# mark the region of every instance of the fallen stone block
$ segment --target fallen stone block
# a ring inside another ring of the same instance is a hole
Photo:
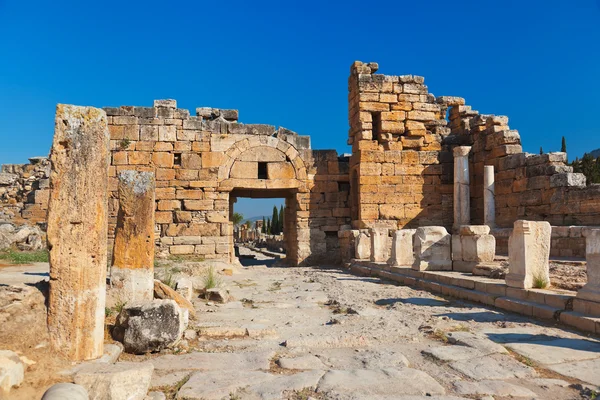
[[[69,383],[59,383],[50,387],[43,395],[41,400],[89,400],[89,396],[87,390],[82,386],[77,384]]]
[[[8,350],[0,350],[0,394],[8,394],[12,387],[18,386],[23,382],[24,378],[25,366],[19,357],[15,352]]]
[[[113,337],[123,343],[126,353],[141,354],[159,351],[172,346],[180,340],[186,327],[187,322],[183,311],[174,300],[155,300],[151,302],[126,306],[118,316],[113,331]]]
[[[416,230],[414,242],[414,252],[416,261],[413,265],[413,269],[418,270],[452,270],[451,236],[444,227],[431,226],[429,227],[421,227]]]
[[[125,362],[110,365],[106,364],[96,364],[90,363],[75,374],[74,379],[75,384],[80,385],[88,391],[90,400],[144,400],[149,388],[154,366],[148,362]]]

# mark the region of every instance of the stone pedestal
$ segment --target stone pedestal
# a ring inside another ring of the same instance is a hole
[[[391,245],[389,235],[389,229],[385,228],[370,228],[371,244],[371,255],[370,259],[374,262],[388,262],[390,255],[390,249]]]
[[[470,180],[469,175],[469,162],[468,155],[471,149],[471,146],[461,146],[453,148],[454,160],[454,222],[453,229],[456,233],[462,225],[468,225],[470,222],[470,188],[469,184]]]
[[[551,238],[551,227],[549,223],[544,221],[540,222],[521,220],[515,221],[513,231],[509,239],[509,272],[506,277],[506,285],[519,288],[529,288],[550,285],[549,270],[549,258]]]
[[[416,229],[402,229],[394,232],[392,240],[391,256],[388,262],[391,266],[413,266],[415,261],[413,245],[414,236],[416,232]]]
[[[451,236],[444,227],[430,226],[432,227],[423,227],[416,229],[414,240],[414,255],[416,260],[413,265],[413,269],[418,270],[452,270],[451,245]]]
[[[495,237],[489,234],[491,228],[486,225],[464,225],[460,227],[459,234],[452,235],[452,248],[453,270],[461,272],[472,272],[475,267],[481,264],[490,263],[494,261],[496,243]]]
[[[51,347],[57,352],[74,361],[94,359],[103,356],[106,287],[107,245],[109,138],[106,113],[100,109],[59,104],[56,111],[55,132],[50,158],[52,167],[50,178],[50,193],[47,236],[50,253],[50,281],[48,315],[48,327]]]
[[[154,176],[152,172],[124,171],[118,175],[119,185],[118,189],[119,197],[119,207],[111,273],[111,295],[120,302],[129,303],[140,301],[149,301],[153,299],[154,271],[154,223],[155,201],[155,185]]]
[[[583,230],[583,234],[586,238],[586,263],[587,283],[578,291],[573,303],[574,311],[593,316],[600,317],[600,229],[588,228]]]
[[[494,166],[484,166],[484,224],[491,228],[495,228],[495,183]]]
[[[352,259],[355,258],[355,245],[356,239],[359,234],[359,230],[344,230],[338,232],[338,237],[340,245],[342,264],[345,265],[351,262]]]
[[[368,230],[361,230],[355,240],[355,255],[356,259],[363,260],[370,260],[371,256],[371,243],[370,234]]]

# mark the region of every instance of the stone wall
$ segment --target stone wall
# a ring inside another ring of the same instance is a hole
[[[447,107],[463,99],[449,98],[437,98],[429,93],[422,77],[409,75],[391,76],[376,74],[378,64],[356,62],[352,65],[349,81],[349,119],[350,127],[348,143],[352,145],[352,156],[350,162],[352,190],[352,219],[354,228],[366,228],[378,225],[392,228],[415,227],[421,225],[443,225],[448,227],[452,225],[452,200],[453,192],[452,179],[453,165],[452,146],[445,144],[444,140],[450,133],[445,116]]]
[[[19,224],[46,224],[49,194],[49,183],[50,163],[46,157],[35,157],[29,159],[29,164],[10,164],[2,165],[0,171],[0,222]]]

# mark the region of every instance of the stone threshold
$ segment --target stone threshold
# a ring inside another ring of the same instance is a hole
[[[577,292],[561,290],[533,289],[520,289],[507,286],[503,280],[494,279],[453,271],[418,271],[406,266],[391,266],[385,263],[362,260],[352,260],[349,267],[352,272],[362,275],[375,276],[397,282],[404,285],[417,287],[431,292],[479,303],[539,319],[559,322],[583,331],[600,334],[600,318],[589,316],[573,311],[573,301]]]

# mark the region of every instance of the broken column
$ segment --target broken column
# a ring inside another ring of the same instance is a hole
[[[577,295],[573,302],[573,307],[574,311],[589,315],[596,317],[600,317],[600,229],[587,228],[582,231],[586,239],[586,264],[587,282],[582,288],[578,290]]]
[[[393,233],[391,252],[391,256],[388,263],[392,266],[412,266],[415,261],[413,250],[413,239],[417,229],[403,229],[401,230],[397,230]]]
[[[470,222],[470,198],[469,175],[469,161],[468,157],[471,147],[469,146],[458,146],[453,149],[454,159],[454,226],[453,224],[454,231],[458,231],[461,225],[468,225]]]
[[[490,227],[486,225],[462,225],[458,234],[452,235],[452,248],[453,270],[455,271],[471,273],[475,267],[494,262],[496,244],[495,237],[490,234]]]
[[[54,138],[50,156],[51,166],[47,237],[50,254],[50,281],[48,315],[48,327],[51,346],[54,350],[73,361],[94,359],[103,356],[106,285],[107,241],[109,139],[106,113],[101,109],[58,104],[56,113]]]
[[[370,228],[371,244],[371,261],[376,262],[387,262],[389,258],[390,254],[389,228]]]
[[[484,224],[491,228],[495,228],[495,183],[494,166],[484,166]]]
[[[368,230],[361,230],[355,240],[355,255],[356,259],[363,260],[369,260],[371,256],[371,243],[370,234]]]
[[[154,272],[153,268],[154,260],[154,223],[155,201],[155,184],[153,172],[141,172],[129,170],[121,172],[118,177],[119,207],[110,279],[112,297],[123,303],[128,303],[153,299]]]
[[[508,286],[527,289],[533,287],[540,288],[544,288],[550,285],[549,270],[549,260],[551,237],[551,227],[549,223],[545,221],[534,221],[518,220],[514,222],[513,231],[509,238],[509,272],[506,277],[506,283]]]
[[[452,270],[451,243],[451,236],[444,227],[433,226],[421,227],[416,230],[414,238],[414,255],[416,260],[413,265],[413,269],[418,270],[428,270],[432,271],[439,270]]]

